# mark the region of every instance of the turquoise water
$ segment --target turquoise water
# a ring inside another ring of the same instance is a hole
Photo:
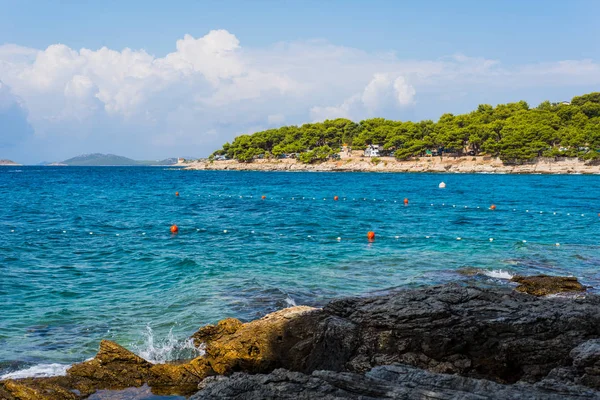
[[[291,304],[321,305],[334,297],[362,294],[394,287],[404,287],[466,279],[457,270],[472,266],[493,275],[540,273],[577,276],[585,284],[600,287],[600,176],[322,173],[277,173],[186,171],[171,168],[0,167],[0,374],[50,364],[67,365],[94,356],[101,338],[112,339],[157,361],[193,351],[184,339],[202,325],[230,316],[248,320]],[[181,231],[173,236],[168,229],[175,222]],[[370,244],[365,233],[375,231],[376,240]],[[441,180],[447,183],[447,189],[438,189]],[[477,279],[498,280],[484,274]],[[494,212],[487,208],[493,203],[498,207]]]

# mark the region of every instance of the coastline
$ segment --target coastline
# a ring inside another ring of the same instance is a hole
[[[398,161],[391,157],[380,157],[376,163],[367,157],[355,157],[313,164],[303,164],[294,159],[266,160],[256,160],[250,163],[243,163],[235,160],[215,161],[196,161],[184,164],[179,164],[190,170],[261,171],[330,172],[389,172],[404,173],[408,172],[421,173],[489,173],[512,174],[600,174],[600,165],[588,165],[576,158],[567,158],[556,160],[541,159],[533,163],[518,165],[506,165],[498,158],[476,156],[439,158],[433,157],[404,161]]]
[[[590,367],[600,362],[600,340],[597,335],[599,296],[585,293],[585,288],[573,277],[552,277],[539,275],[512,279],[518,286],[488,286],[469,281],[393,291],[382,294],[334,299],[323,308],[300,306],[289,307],[245,323],[233,318],[222,319],[218,324],[200,327],[190,338],[204,352],[195,359],[153,364],[112,341],[102,340],[96,357],[73,365],[61,375],[51,377],[11,378],[0,380],[0,398],[11,400],[78,400],[97,393],[97,398],[119,398],[125,388],[141,388],[130,392],[142,394],[189,396],[193,399],[218,398],[238,398],[237,390],[254,392],[249,398],[298,398],[281,388],[293,385],[295,392],[304,394],[303,398],[364,398],[349,395],[366,395],[370,398],[417,398],[422,391],[440,394],[439,398],[461,398],[466,394],[484,396],[491,385],[499,394],[488,398],[560,399],[573,398],[597,398],[600,387],[600,374],[597,368]],[[323,389],[334,397],[321,397]]]

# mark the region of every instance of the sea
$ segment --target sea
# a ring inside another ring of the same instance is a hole
[[[291,305],[322,306],[332,299],[347,296],[360,296],[434,284],[475,281],[487,285],[513,285],[509,280],[514,274],[574,275],[594,293],[600,285],[600,176],[576,175],[535,175],[190,171],[177,168],[151,167],[0,167],[0,378],[62,375],[70,365],[94,357],[101,339],[113,340],[155,363],[197,356],[202,353],[188,338],[200,327],[230,316],[248,321]],[[177,225],[179,233],[171,234],[170,226]],[[373,241],[367,238],[368,231],[375,234]]]

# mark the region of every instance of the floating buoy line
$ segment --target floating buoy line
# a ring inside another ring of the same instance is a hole
[[[171,233],[171,237],[185,238],[189,234],[203,234],[213,236],[220,235],[235,239],[247,241],[249,237],[256,237],[256,240],[263,240],[267,238],[274,240],[286,239],[297,241],[307,241],[319,244],[338,243],[377,243],[381,242],[388,243],[396,243],[400,245],[412,245],[425,242],[430,243],[462,245],[475,244],[493,246],[510,244],[519,247],[541,246],[551,248],[571,248],[600,249],[600,244],[589,244],[539,241],[510,237],[495,237],[483,236],[479,237],[463,236],[454,236],[449,234],[407,235],[392,234],[388,231],[381,233],[369,231],[359,235],[355,233],[346,235],[337,233],[333,234],[307,234],[298,232],[287,234],[269,231],[263,231],[243,229],[232,229],[180,228],[175,224],[166,230]],[[147,232],[113,233],[90,231],[69,231],[51,230],[52,234],[67,236],[77,236],[81,235],[89,237],[113,237],[122,240],[129,238],[159,239],[163,240],[168,237],[164,232],[154,232],[149,236]],[[11,234],[30,231],[11,229]]]
[[[430,213],[431,208],[446,208],[458,213],[494,213],[494,215],[502,215],[506,213],[522,213],[529,214],[529,218],[586,218],[600,223],[600,213],[594,210],[581,211],[565,210],[533,210],[528,208],[520,209],[511,205],[507,206],[492,204],[485,205],[419,202],[410,200],[406,197],[389,199],[361,197],[341,197],[337,195],[326,197],[295,196],[287,197],[263,195],[240,195],[208,194],[210,198],[249,200],[258,199],[266,204],[282,200],[287,203],[291,201],[298,202],[302,201],[320,204],[324,202],[367,204],[375,202],[385,202],[398,205],[407,210],[415,211],[411,214],[417,216],[420,210],[426,210]],[[295,233],[290,235],[265,232],[254,230],[245,231],[232,229],[214,229],[182,227],[173,224],[165,230],[175,236],[185,236],[187,232],[227,235],[233,238],[241,235],[245,237],[249,234],[254,236],[301,239],[317,242],[337,242],[342,243],[350,241],[377,242],[390,240],[402,243],[410,243],[421,240],[434,241],[485,243],[492,245],[499,243],[512,243],[520,245],[535,245],[559,247],[573,247],[600,248],[600,245],[590,244],[558,243],[539,242],[521,238],[491,237],[473,237],[442,235],[434,235],[412,236],[365,231],[361,234],[353,233],[345,236],[341,231],[330,235],[301,234]],[[148,237],[146,232],[133,232],[107,233],[86,230],[82,232],[89,237],[98,237],[113,236],[122,239],[129,237]],[[50,232],[60,235],[77,235],[78,231],[57,229]],[[10,234],[17,234],[27,232],[29,230],[10,228]],[[175,196],[181,199],[195,195],[184,195],[180,196],[179,192],[175,192]],[[152,237],[164,236],[162,232]],[[40,232],[40,228],[34,231]]]

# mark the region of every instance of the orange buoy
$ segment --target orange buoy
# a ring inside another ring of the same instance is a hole
[[[265,198],[266,200],[266,196],[264,194],[261,198],[264,200]]]
[[[177,196],[179,196],[179,192],[175,192],[175,196],[179,197]]]
[[[495,210],[496,208],[496,207],[493,203],[490,207],[490,210]]]
[[[409,201],[407,198],[404,198],[404,204],[407,205],[408,205]]]
[[[338,196],[334,196],[334,201],[338,201],[339,199],[339,197]]]
[[[174,234],[178,233],[178,226],[174,224],[170,228],[170,232]]]
[[[367,238],[370,240],[374,240],[375,236],[375,233],[373,231],[369,231],[367,234]]]

